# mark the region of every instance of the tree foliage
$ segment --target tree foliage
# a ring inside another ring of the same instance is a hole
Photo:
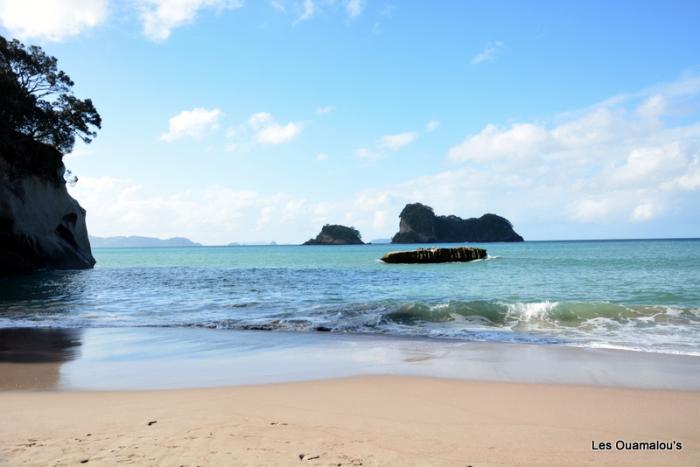
[[[71,152],[77,138],[86,143],[90,143],[101,126],[101,118],[90,99],[79,99],[73,95],[74,81],[63,71],[58,69],[56,58],[48,55],[38,46],[26,46],[16,39],[9,41],[0,35],[0,130],[6,139],[20,134],[54,147],[63,154]]]

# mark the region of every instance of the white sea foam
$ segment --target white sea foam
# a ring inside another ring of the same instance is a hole
[[[526,322],[536,320],[544,320],[558,304],[558,302],[546,301],[541,302],[532,302],[528,303],[520,302],[506,304],[508,310],[506,316],[507,319],[515,319]]]

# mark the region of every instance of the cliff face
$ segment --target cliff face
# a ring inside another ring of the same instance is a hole
[[[0,274],[29,273],[43,268],[62,269],[81,269],[94,267],[95,261],[91,252],[85,221],[85,210],[68,194],[63,176],[65,170],[60,153],[51,147],[25,138],[8,140],[4,138],[0,144]]]
[[[337,245],[364,244],[359,233],[355,228],[338,225],[327,225],[329,224],[323,226],[321,231],[316,238],[306,241],[303,245]]]
[[[446,216],[436,216],[432,208],[419,203],[407,204],[400,214],[400,221],[399,232],[392,238],[392,243],[423,243],[446,242],[520,242],[524,239],[514,231],[511,223],[503,217],[493,214],[485,214],[479,218],[463,219],[454,215]]]

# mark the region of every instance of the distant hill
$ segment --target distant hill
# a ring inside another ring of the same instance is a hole
[[[418,203],[406,205],[400,214],[400,221],[399,232],[392,238],[392,243],[430,243],[453,242],[522,242],[523,238],[515,232],[510,221],[500,216],[493,214],[485,214],[479,218],[463,219],[454,215],[444,216],[437,216],[431,207]]]
[[[164,239],[149,237],[133,236],[98,237],[91,236],[89,238],[92,248],[123,248],[146,247],[190,247],[201,246],[201,244],[193,242],[187,238],[181,237],[176,237]]]
[[[379,239],[374,239],[369,242],[369,243],[374,244],[387,244],[391,243],[391,239],[387,238],[381,238]]]

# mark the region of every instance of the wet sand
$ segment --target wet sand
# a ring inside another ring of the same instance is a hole
[[[302,381],[370,375],[401,375],[501,382],[588,385],[630,388],[700,390],[700,357],[658,354],[604,349],[587,349],[556,345],[533,345],[402,338],[371,335],[218,330],[181,328],[106,328],[75,330],[0,330],[0,341],[6,348],[0,351],[0,389],[118,390],[177,389]],[[47,372],[37,371],[37,365],[44,365]],[[13,340],[6,338],[7,333],[13,333]],[[19,370],[17,364],[27,365]]]

